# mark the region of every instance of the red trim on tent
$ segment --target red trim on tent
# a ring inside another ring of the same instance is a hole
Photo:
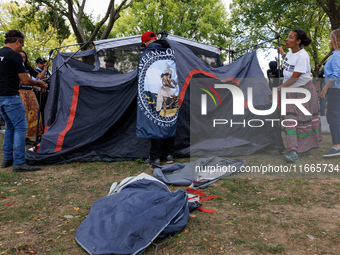
[[[200,73],[202,73],[210,77],[217,78],[214,74],[207,72],[206,72],[201,69],[194,69],[188,74],[182,87],[180,95],[178,101],[178,108],[180,109],[182,102],[183,102],[186,91],[190,83],[190,81],[193,75]]]
[[[182,102],[183,102],[186,91],[190,83],[192,76],[196,74],[201,73],[205,75],[213,78],[217,78],[217,76],[211,73],[204,71],[201,69],[194,69],[188,74],[186,78],[182,88],[180,94],[178,101],[178,108],[180,109]],[[235,79],[234,77],[228,77],[222,80],[229,81],[230,81],[236,84],[237,84],[238,88],[240,85],[240,81]],[[248,108],[248,104],[247,104],[246,100],[244,100],[245,108]],[[222,105],[222,102],[221,103]]]
[[[70,112],[67,124],[64,130],[59,134],[57,142],[55,151],[54,152],[60,151],[62,148],[63,143],[65,138],[66,133],[70,130],[73,124],[76,112],[77,105],[78,101],[79,93],[79,86],[74,86],[74,88],[71,106],[70,108]]]

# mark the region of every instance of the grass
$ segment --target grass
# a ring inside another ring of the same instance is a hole
[[[187,226],[180,232],[163,239],[157,239],[147,249],[145,254],[318,254],[339,254],[340,242],[340,213],[339,196],[340,186],[339,173],[335,172],[322,176],[309,172],[302,175],[288,174],[282,176],[275,174],[261,174],[237,173],[226,179],[220,180],[203,191],[208,194],[220,196],[214,200],[204,202],[202,208],[213,209],[215,213],[204,213],[196,210],[191,213]],[[144,165],[139,159],[135,161],[108,163],[104,162],[78,163],[42,166],[42,170],[34,173],[12,173],[10,168],[0,170],[0,254],[87,254],[75,241],[75,234],[78,227],[88,214],[92,204],[96,200],[108,194],[111,184],[132,175],[137,175],[142,172],[152,175],[152,168]],[[326,134],[320,148],[310,152],[296,167],[307,168],[314,164],[340,165],[339,158],[324,159],[321,155],[330,148],[330,136]],[[276,166],[286,166],[278,152],[274,151],[239,158],[247,161],[247,166],[258,166],[269,163]],[[180,162],[188,162],[190,159],[175,159]],[[172,191],[183,187],[169,186]]]

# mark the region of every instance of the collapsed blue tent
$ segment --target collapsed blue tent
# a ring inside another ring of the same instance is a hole
[[[187,191],[180,189],[175,192],[170,192],[166,185],[158,181],[145,179],[140,179],[127,184],[117,193],[101,198],[94,202],[88,215],[78,228],[76,234],[76,241],[90,254],[139,254],[157,238],[164,238],[169,234],[183,229],[187,223],[189,216],[189,208]]]
[[[50,91],[45,110],[45,117],[44,124],[48,128],[42,137],[39,152],[27,151],[26,160],[32,164],[49,164],[90,161],[110,161],[131,160],[148,157],[150,143],[149,139],[137,138],[136,133],[137,91],[137,69],[138,57],[141,53],[140,44],[140,35],[130,37],[105,40],[94,42],[95,49],[75,53],[58,53],[53,60],[53,69],[55,73],[52,77]],[[255,52],[247,53],[237,60],[223,67],[218,48],[179,37],[169,36],[163,39],[168,41],[175,52],[179,89],[178,109],[179,107],[175,147],[175,156],[190,156],[190,123],[190,108],[190,89],[192,78],[210,78],[212,83],[227,79],[231,77],[254,78],[262,80],[254,88],[255,108],[260,109],[268,109],[272,106],[268,96],[270,92],[268,85],[259,65]],[[223,150],[219,156],[236,156],[249,155],[261,150],[284,150],[279,125],[273,127],[266,125],[260,128],[237,127],[223,130]],[[99,67],[108,56],[115,56],[119,73]],[[246,109],[245,119],[279,118],[278,111],[273,112],[272,116],[255,116]],[[232,99],[225,107],[231,111],[226,112],[226,117],[232,117]],[[240,89],[246,93],[247,85],[241,85]]]

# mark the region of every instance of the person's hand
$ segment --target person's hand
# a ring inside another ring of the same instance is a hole
[[[47,89],[48,88],[48,84],[41,80],[39,82],[39,86],[43,89]]]
[[[279,54],[280,53],[282,55],[284,55],[285,54],[282,47],[278,46],[276,48]]]
[[[50,66],[50,62],[45,62],[44,64],[44,68],[48,68]]]
[[[327,88],[323,88],[320,94],[320,97],[324,100],[325,100],[325,96],[326,96],[328,88],[327,90]]]
[[[271,93],[269,95],[269,99],[272,99],[273,97],[273,92],[271,90]]]
[[[33,88],[41,93],[46,93],[47,90],[38,86],[33,86]]]

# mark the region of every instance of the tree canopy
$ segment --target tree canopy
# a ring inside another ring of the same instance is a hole
[[[47,54],[50,49],[58,47],[62,44],[69,44],[74,42],[75,38],[71,36],[71,32],[66,24],[65,20],[57,15],[51,8],[37,9],[33,6],[26,4],[19,4],[11,2],[9,3],[2,3],[1,6],[0,26],[2,33],[1,32],[0,46],[4,46],[4,34],[8,31],[13,29],[20,30],[25,36],[25,45],[24,49],[27,53],[31,61],[33,61],[40,56],[47,58]]]
[[[107,39],[113,26],[116,21],[120,16],[120,11],[125,8],[129,7],[132,0],[128,3],[128,0],[121,0],[119,4],[115,6],[115,0],[110,0],[107,10],[104,16],[98,21],[90,14],[85,13],[86,0],[26,0],[26,2],[36,6],[47,6],[51,8],[55,11],[60,15],[64,17],[68,20],[77,39],[77,43],[83,43],[88,41],[92,41],[98,39]]]
[[[228,46],[228,39],[230,35],[230,29],[226,23],[227,17],[227,11],[221,0],[180,0],[176,1],[170,0],[134,0],[129,8],[125,10],[121,13],[121,17],[117,22],[113,29],[112,36],[115,37],[141,34],[145,31],[150,30],[158,33],[164,29],[170,34],[181,36],[186,38],[208,43],[222,47]]]
[[[282,37],[281,41],[284,46],[284,41],[289,32],[293,29],[303,29],[312,39],[312,43],[306,49],[310,55],[315,67],[313,71],[314,76],[318,75],[319,69],[318,64],[322,61],[329,51],[329,37],[331,29],[339,28],[340,24],[338,23],[340,15],[338,13],[340,9],[340,2],[337,0],[305,0],[301,1],[283,0],[251,0],[246,2],[242,0],[234,0],[231,7],[232,13],[231,18],[228,22],[233,22],[233,32],[235,45],[242,47],[249,46],[257,43],[261,40],[267,40],[278,35]],[[275,47],[275,44],[270,47]],[[334,15],[338,15],[336,18]]]
[[[1,14],[0,19],[3,32],[13,27],[22,30],[33,38],[39,34],[41,44],[51,38],[57,43],[62,44],[63,40],[69,36],[70,30],[66,24],[66,19],[78,43],[113,37],[117,37],[140,34],[147,30],[159,32],[165,29],[168,33],[234,50],[243,49],[281,35],[280,42],[284,45],[284,40],[291,29],[301,29],[306,31],[313,41],[306,49],[310,53],[314,76],[319,72],[317,64],[324,61],[329,55],[329,39],[330,31],[340,27],[340,0],[304,0],[300,1],[286,0],[233,0],[230,9],[230,15],[223,4],[222,0],[124,0],[118,1],[110,0],[105,15],[101,17],[95,17],[91,14],[85,13],[86,0],[26,0],[25,10],[18,5],[16,10],[14,7],[8,8]],[[273,48],[277,45],[273,42],[260,46]],[[35,44],[29,43],[30,47],[34,50]],[[239,56],[245,53],[240,51]]]

